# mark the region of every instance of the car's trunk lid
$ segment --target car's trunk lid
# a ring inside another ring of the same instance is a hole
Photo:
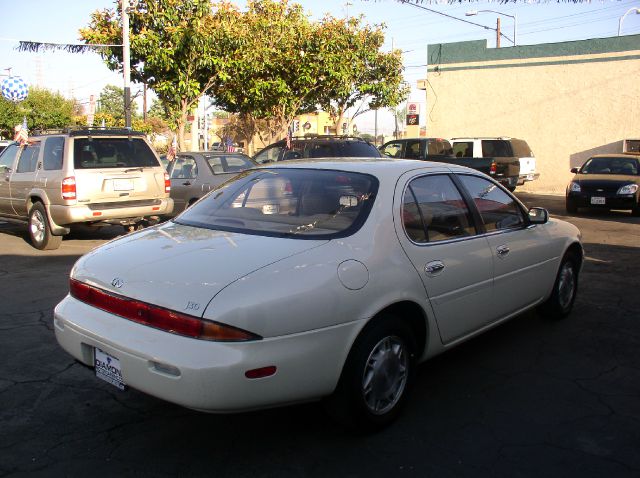
[[[72,273],[73,278],[120,295],[192,315],[201,316],[210,300],[226,286],[254,271],[285,258],[326,243],[326,240],[285,239],[219,231],[182,225],[170,222],[114,241],[90,253],[77,262]]]

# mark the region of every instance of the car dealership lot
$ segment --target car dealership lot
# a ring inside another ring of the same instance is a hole
[[[73,476],[90,472],[100,475],[185,476],[379,476],[383,475],[428,476],[636,476],[640,471],[640,356],[636,353],[640,344],[638,277],[640,238],[640,220],[625,213],[586,213],[575,217],[564,214],[564,198],[519,194],[527,206],[541,205],[582,229],[586,258],[575,308],[569,319],[555,323],[530,312],[421,366],[403,416],[387,430],[372,436],[353,436],[331,423],[316,404],[236,415],[207,415],[183,409],[132,390],[123,392],[90,376],[92,371],[74,362],[57,344],[53,334],[52,309],[68,290],[68,271],[79,256],[122,232],[114,227],[99,232],[76,231],[55,251],[36,251],[29,246],[23,227],[0,223],[0,331],[0,476]]]

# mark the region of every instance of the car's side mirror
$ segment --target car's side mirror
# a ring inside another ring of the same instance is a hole
[[[13,170],[11,168],[7,166],[1,165],[0,168],[0,173],[9,173]]]
[[[576,174],[579,172],[579,168],[575,167],[573,168],[571,168],[570,172]]]
[[[528,213],[530,224],[543,224],[547,222],[549,218],[549,214],[547,210],[543,208],[539,207],[536,207],[529,209]]]

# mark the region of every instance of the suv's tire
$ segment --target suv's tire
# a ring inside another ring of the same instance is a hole
[[[31,208],[29,214],[28,228],[29,232],[29,236],[32,244],[36,249],[43,250],[51,250],[59,248],[62,241],[62,236],[53,235],[49,224],[45,206],[40,202],[35,202]]]
[[[414,368],[415,343],[410,328],[399,318],[392,316],[383,316],[365,328],[355,342],[346,361],[339,383],[333,395],[325,400],[325,405],[329,414],[343,424],[358,431],[374,431],[390,424],[398,415],[405,401]]]
[[[567,252],[563,258],[554,284],[552,293],[548,300],[539,307],[539,312],[543,315],[555,319],[562,319],[570,314],[576,297],[578,285],[578,273],[580,268],[579,259],[575,253]]]
[[[565,208],[567,213],[572,214],[576,214],[578,210],[577,205],[576,207],[575,202],[568,198],[566,199]]]

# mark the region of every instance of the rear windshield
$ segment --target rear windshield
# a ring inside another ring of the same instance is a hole
[[[598,157],[596,158],[590,158],[581,168],[580,172],[584,174],[597,174],[634,175],[639,175],[639,162],[634,158],[606,157]]]
[[[378,187],[378,180],[370,175],[332,170],[278,168],[267,170],[247,170],[210,193],[175,219],[177,223],[210,229],[289,238],[310,239],[344,237],[353,233],[363,224],[371,209]]]
[[[526,141],[517,139],[512,139],[511,144],[513,149],[513,153],[515,157],[533,157],[534,155],[532,151]]]
[[[94,137],[92,138],[74,138],[74,165],[76,169],[120,168],[137,167],[156,167],[161,165],[149,146],[142,138],[112,138]]]

